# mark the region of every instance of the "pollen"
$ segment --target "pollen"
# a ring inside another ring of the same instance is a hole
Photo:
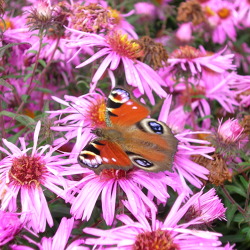
[[[174,58],[194,59],[196,58],[206,56],[201,51],[191,46],[187,45],[185,46],[180,46],[179,49],[177,49],[173,51],[171,57]]]
[[[44,163],[39,156],[20,156],[22,157],[14,158],[13,160],[11,169],[9,173],[9,177],[12,183],[14,183],[17,185],[25,185],[29,186],[34,185],[36,186],[40,184],[44,177],[44,174],[46,174],[47,170]]]
[[[98,98],[94,103],[93,101],[86,112],[86,117],[90,122],[91,127],[101,127],[105,126],[106,110],[106,106],[105,99],[103,98]]]
[[[204,9],[204,12],[208,18],[209,17],[214,16],[216,13],[208,6],[207,5]]]
[[[14,27],[13,23],[8,19],[4,20],[0,20],[0,30],[2,30],[13,29]]]
[[[142,234],[137,235],[136,240],[132,248],[134,250],[154,249],[157,250],[178,250],[181,248],[176,244],[174,243],[171,235],[168,231],[158,230],[151,232],[140,233]]]
[[[217,11],[218,16],[222,19],[225,19],[230,16],[231,12],[229,9],[225,8],[221,8],[221,9]]]
[[[121,20],[121,15],[119,11],[111,8],[110,7],[108,8],[109,12],[109,17],[113,20],[111,21],[115,24],[119,24]]]
[[[131,59],[135,59],[141,56],[142,55],[142,51],[141,47],[136,41],[132,40],[129,39],[127,34],[122,34],[118,32],[113,32],[115,33],[110,34],[107,39],[110,46],[115,52],[121,56],[127,57],[127,58]]]

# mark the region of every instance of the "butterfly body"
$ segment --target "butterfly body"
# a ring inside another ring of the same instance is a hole
[[[121,88],[116,88],[112,90],[107,103],[107,116],[106,127],[94,129],[93,132],[98,137],[92,141],[83,149],[78,158],[78,162],[82,165],[91,169],[98,173],[103,169],[110,168],[128,170],[135,166],[145,170],[157,172],[171,169],[174,154],[177,147],[177,141],[167,125],[152,118],[146,118],[150,112],[145,106],[139,103],[131,97],[130,93]]]

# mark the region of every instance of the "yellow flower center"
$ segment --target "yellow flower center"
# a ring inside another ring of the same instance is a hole
[[[210,17],[215,15],[215,13],[210,7],[206,6],[204,9],[204,13],[205,13],[207,17]]]
[[[12,22],[8,19],[6,19],[6,21],[5,19],[3,23],[3,20],[0,20],[0,29],[2,30],[13,29],[13,27],[14,27]]]
[[[122,34],[118,32],[115,32],[108,36],[108,42],[111,48],[121,56],[123,56],[131,59],[135,59],[141,56],[142,54],[142,50],[140,45],[134,41],[129,39],[127,34]]]
[[[121,19],[121,16],[119,11],[115,9],[113,9],[109,7],[108,9],[109,11],[109,17],[113,19],[113,23],[115,24],[119,24]]]
[[[231,11],[229,9],[225,8],[221,8],[221,9],[217,11],[217,13],[221,19],[225,19],[229,16],[230,16]]]
[[[93,105],[90,106],[86,113],[86,117],[90,120],[91,126],[92,127],[96,128],[97,127],[101,127],[105,126],[106,110],[106,105],[105,100],[104,98],[100,98],[94,103],[93,101]]]

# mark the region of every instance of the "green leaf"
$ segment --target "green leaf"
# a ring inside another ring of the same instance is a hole
[[[42,48],[49,44],[50,43],[42,43],[42,47],[41,45]]]
[[[29,50],[25,53],[31,53],[36,54],[39,53],[35,50]]]
[[[26,80],[32,76],[32,73],[28,74],[24,76],[24,81],[28,81]]]
[[[30,117],[26,115],[22,115],[7,111],[1,111],[0,113],[0,117],[1,115],[5,116],[10,117],[16,120],[22,124],[26,126],[30,124],[35,123],[35,120]]]
[[[240,175],[239,177],[242,184],[245,189],[247,190],[249,185],[249,181],[247,181],[244,177]]]
[[[0,57],[2,57],[6,50],[14,46],[25,44],[30,45],[31,48],[31,44],[26,42],[21,42],[23,43],[11,43],[4,46],[0,47]]]
[[[234,217],[235,212],[237,211],[237,206],[234,204],[232,204],[229,208],[228,206],[226,211],[227,219],[227,227],[229,227]]]
[[[16,133],[12,136],[8,137],[8,141],[12,142],[13,143],[14,143],[19,139],[17,138],[22,137],[23,133],[25,132],[26,128],[21,129],[20,131]]]
[[[208,118],[213,118],[213,116],[211,115],[206,115],[208,116],[204,116],[197,119],[198,122],[202,121]]]
[[[2,78],[7,79],[17,79],[22,78],[25,76],[21,75],[7,75]]]
[[[240,195],[244,197],[246,197],[246,193],[244,189],[242,187],[238,187],[231,185],[225,185],[225,186],[228,190],[230,193],[235,193]]]
[[[41,92],[48,93],[52,94],[53,93],[50,89],[42,88],[38,87],[40,88],[36,88],[36,90]]]
[[[0,113],[0,117],[1,115],[13,118],[17,115],[16,114],[12,112],[6,111],[1,111]]]
[[[206,96],[202,95],[192,95],[191,98],[202,99],[206,99]]]
[[[37,61],[45,68],[47,64],[46,63],[44,60],[40,59]]]
[[[30,96],[25,94],[21,96],[22,101],[26,103]]]
[[[17,115],[15,119],[21,123],[22,124],[26,126],[31,124],[36,122],[35,121],[35,120],[30,117],[26,115]]]
[[[13,92],[14,88],[14,87],[2,78],[0,78],[0,85],[4,86],[12,90]]]

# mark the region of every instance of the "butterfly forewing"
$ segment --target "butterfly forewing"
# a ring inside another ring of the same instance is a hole
[[[78,157],[78,160],[79,164],[92,170],[98,173],[103,169],[106,168],[122,169],[126,170],[131,169],[132,165],[131,161],[128,156],[118,144],[114,142],[106,140],[100,140],[96,139],[89,143],[81,152]]]
[[[141,120],[149,115],[149,109],[145,106],[134,99],[129,92],[121,88],[114,88],[111,92],[108,99],[107,104],[107,114],[112,124],[117,124],[123,126],[127,126],[132,125]]]

